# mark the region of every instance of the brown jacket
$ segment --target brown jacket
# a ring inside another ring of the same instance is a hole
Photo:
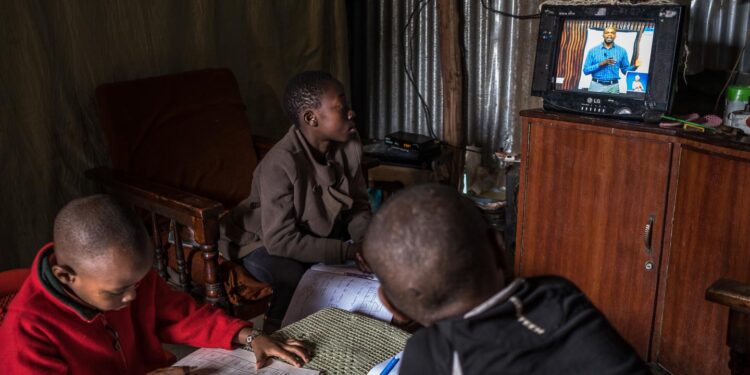
[[[349,243],[344,242],[344,235],[346,230],[354,241],[361,241],[370,219],[369,200],[360,164],[362,149],[358,136],[343,144],[334,144],[328,158],[328,165],[319,164],[311,154],[310,147],[299,130],[292,126],[288,133],[272,148],[255,169],[250,196],[244,200],[222,221],[219,247],[222,255],[228,259],[239,259],[261,246],[265,246],[269,254],[287,257],[308,263],[317,262],[340,263],[348,258]]]

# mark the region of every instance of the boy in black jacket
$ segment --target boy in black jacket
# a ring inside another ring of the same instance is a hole
[[[603,316],[574,284],[560,277],[538,277],[514,280],[506,285],[501,265],[502,243],[497,232],[488,226],[476,207],[452,188],[438,185],[421,185],[404,191],[389,200],[372,221],[364,242],[364,257],[381,281],[380,297],[397,319],[412,319],[427,327],[413,335],[406,344],[400,374],[649,374],[648,369],[629,344],[625,342]]]

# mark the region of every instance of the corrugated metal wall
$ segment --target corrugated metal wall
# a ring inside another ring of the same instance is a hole
[[[490,152],[502,149],[513,152],[520,152],[520,134],[516,134],[518,127],[518,112],[522,109],[541,106],[541,100],[530,96],[530,88],[538,26],[538,20],[518,20],[492,13],[483,7],[480,1],[470,0],[464,2],[464,43],[467,53],[465,78],[467,86],[465,122],[467,130],[467,144],[482,146],[486,155]],[[485,2],[488,7],[509,13],[524,15],[538,13],[538,1],[512,1],[494,0]]]
[[[442,90],[439,61],[437,22],[437,9],[434,1],[426,2],[419,0],[368,1],[368,63],[370,67],[368,72],[369,102],[369,136],[382,139],[385,134],[400,130],[430,135],[430,125],[438,136],[442,133]],[[417,92],[425,99],[429,115],[424,113]],[[416,85],[416,90],[411,84],[405,69],[409,69]],[[411,14],[410,28],[404,32]]]
[[[691,14],[689,32],[689,39],[688,74],[700,72],[704,70],[731,70],[737,60],[738,53],[746,46],[738,68],[740,72],[750,74],[750,48],[748,44],[750,40],[750,0],[692,0],[691,5]]]
[[[436,1],[411,0],[368,1],[368,60],[369,110],[367,136],[380,139],[388,133],[400,130],[430,135],[429,123],[438,137],[442,139],[442,89],[439,60]],[[465,77],[467,94],[464,98],[467,144],[481,145],[488,152],[502,149],[513,152],[521,151],[517,132],[518,110],[541,106],[540,100],[529,96],[538,20],[517,20],[495,14],[484,8],[480,0],[462,0],[463,39],[466,67]],[[689,41],[688,75],[708,69],[731,70],[740,50],[750,39],[750,0],[692,0],[690,4],[691,9]],[[489,7],[515,14],[530,14],[538,12],[539,0],[484,0]],[[426,116],[416,92],[409,81],[404,69],[405,58],[410,65],[419,92],[425,99],[430,115]],[[750,73],[750,49],[745,49],[743,60],[739,67],[742,72]],[[403,33],[410,15],[417,8],[407,33],[413,33],[412,40],[405,40]]]
[[[437,2],[413,0],[369,1],[368,61],[372,68],[368,71],[369,99],[368,136],[381,139],[388,133],[400,130],[430,135],[432,129],[438,138],[442,138],[442,85],[440,73],[437,24]],[[539,106],[539,100],[529,97],[529,89],[524,82],[530,82],[537,26],[537,20],[519,21],[492,14],[481,6],[480,1],[465,1],[462,6],[463,18],[463,39],[466,67],[464,79],[469,94],[464,99],[468,144],[480,145],[489,150],[514,150],[520,146],[514,131],[518,111],[523,108]],[[507,12],[527,14],[537,12],[538,1],[508,1],[488,0],[487,5]],[[414,78],[418,91],[425,99],[427,110],[423,108],[416,89],[411,85],[404,66],[405,61]],[[404,30],[413,12],[410,26]]]

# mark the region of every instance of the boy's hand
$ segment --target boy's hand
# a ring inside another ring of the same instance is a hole
[[[371,269],[362,255],[362,241],[354,242],[350,240],[347,242],[351,243],[347,250],[347,260],[354,260],[359,270],[366,273],[372,273]]]
[[[355,259],[358,269],[363,272],[369,273],[373,273],[371,269],[368,264],[364,258],[362,254],[362,250],[361,245],[355,255]]]
[[[185,375],[190,374],[190,366],[174,366],[172,367],[162,368],[150,372],[146,375]]]
[[[256,357],[256,368],[259,369],[267,365],[270,357],[277,357],[299,368],[310,360],[310,355],[307,349],[302,342],[293,339],[289,339],[282,343],[272,339],[264,334],[253,339],[251,346]]]

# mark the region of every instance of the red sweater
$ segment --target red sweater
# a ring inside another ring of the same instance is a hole
[[[209,305],[198,306],[187,293],[173,291],[154,271],[150,271],[140,283],[137,290],[137,298],[127,307],[121,310],[102,312],[84,307],[63,293],[59,282],[51,273],[47,260],[54,250],[51,243],[42,248],[36,258],[30,275],[8,308],[8,312],[0,328],[0,374],[140,374],[171,365],[175,358],[161,347],[161,342],[186,344],[198,347],[212,347],[230,349],[232,340],[240,329],[252,324],[227,316],[224,312]]]

